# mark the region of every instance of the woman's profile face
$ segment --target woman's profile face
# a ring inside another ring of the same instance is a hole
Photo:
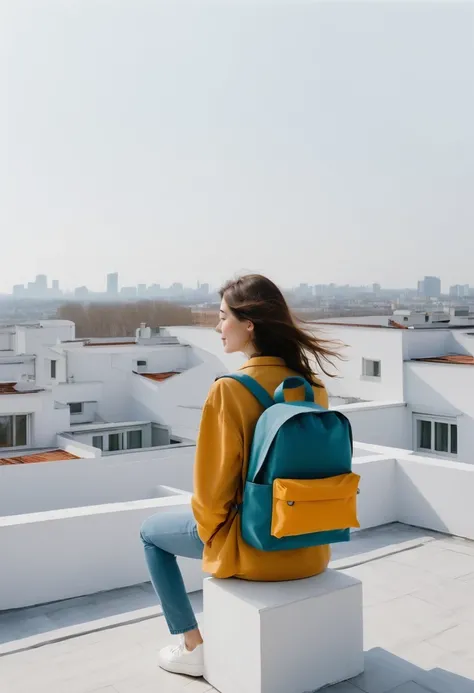
[[[252,342],[253,324],[249,321],[239,321],[230,309],[224,299],[222,299],[219,314],[219,322],[215,330],[220,334],[225,353],[246,352],[249,348]]]

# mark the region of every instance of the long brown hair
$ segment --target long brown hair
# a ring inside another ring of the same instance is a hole
[[[290,369],[301,375],[313,385],[318,385],[310,361],[311,355],[315,360],[319,369],[329,377],[335,376],[328,370],[328,366],[334,367],[333,360],[340,357],[337,343],[318,337],[301,327],[297,323],[305,324],[292,314],[280,289],[270,279],[258,274],[250,274],[228,281],[218,292],[239,321],[250,320],[254,326],[254,342],[257,353],[263,356],[273,356],[282,358]]]

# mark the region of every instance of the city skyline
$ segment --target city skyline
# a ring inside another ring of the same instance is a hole
[[[120,0],[115,3],[62,3],[57,0],[18,0],[0,7],[0,43],[6,50],[0,85],[6,103],[0,114],[5,156],[0,156],[2,259],[1,292],[42,272],[71,288],[87,283],[95,291],[102,286],[103,266],[116,268],[127,286],[143,281],[170,285],[176,279],[193,286],[200,277],[215,286],[237,273],[249,270],[267,274],[282,286],[336,281],[359,285],[368,281],[401,288],[414,285],[425,273],[443,277],[445,285],[474,282],[471,267],[474,248],[474,209],[471,200],[474,183],[474,83],[470,4],[393,3],[388,24],[372,3],[249,4],[245,3],[188,4]]]
[[[4,275],[0,276],[0,294],[7,295],[12,293],[12,287],[19,285],[26,286],[32,281],[32,277],[45,276],[51,281],[56,281],[65,293],[73,293],[76,288],[86,286],[91,292],[101,293],[106,291],[107,283],[107,276],[111,274],[118,274],[121,287],[137,287],[141,284],[148,286],[158,285],[164,287],[169,287],[177,283],[190,288],[195,288],[200,283],[209,284],[210,288],[216,291],[229,279],[240,275],[254,272],[264,274],[277,283],[282,289],[291,289],[307,283],[312,286],[333,284],[339,286],[364,287],[370,287],[374,284],[379,284],[384,288],[398,290],[415,289],[423,277],[432,277],[441,279],[442,293],[448,293],[449,288],[455,285],[463,286],[467,285],[474,286],[474,269],[461,276],[457,271],[426,274],[422,271],[415,272],[407,284],[399,281],[392,284],[384,280],[382,270],[374,277],[364,277],[361,281],[353,282],[341,273],[337,272],[332,276],[326,267],[324,276],[330,276],[327,281],[320,280],[319,273],[314,273],[312,277],[301,277],[295,282],[285,281],[286,274],[282,272],[265,271],[260,268],[246,268],[218,276],[216,280],[212,282],[207,275],[203,283],[204,273],[185,279],[177,270],[177,274],[172,273],[169,268],[158,276],[152,274],[140,275],[138,270],[134,272],[114,270],[109,272],[99,269],[96,279],[92,280],[76,271],[74,275],[78,278],[77,283],[69,279],[71,272],[65,277],[61,270],[49,272],[44,268],[30,274],[25,272],[13,274],[14,270],[9,273],[13,276],[13,280],[10,284],[5,280]]]
[[[121,283],[119,272],[107,272],[103,278],[103,285],[98,291],[84,284],[72,288],[62,287],[58,279],[50,279],[46,274],[37,274],[34,281],[29,281],[25,284],[14,284],[11,291],[6,294],[17,298],[28,297],[43,298],[59,298],[73,295],[77,298],[85,298],[89,295],[103,295],[108,297],[137,298],[146,298],[170,295],[175,296],[189,292],[205,297],[216,293],[219,287],[214,287],[208,282],[202,282],[198,280],[194,286],[190,286],[180,281],[174,281],[169,286],[156,282],[150,284],[142,281],[129,285]],[[383,286],[378,282],[367,283],[361,285],[341,284],[334,282],[326,284],[302,282],[295,286],[281,287],[287,290],[316,295],[321,288],[345,289],[367,291],[374,293],[385,292],[409,291],[430,297],[448,296],[462,298],[470,297],[470,285],[458,283],[446,287],[443,283],[441,278],[432,275],[428,275],[417,281],[416,286],[398,287],[389,287]]]
[[[139,285],[169,287],[177,283],[189,288],[195,288],[200,284],[207,283],[215,292],[230,278],[253,272],[266,274],[283,289],[291,289],[305,284],[313,286],[320,285],[331,285],[357,287],[371,287],[375,284],[380,284],[383,288],[397,290],[406,290],[415,289],[423,277],[439,278],[441,282],[442,293],[447,294],[450,287],[457,285],[462,286],[467,285],[474,286],[474,271],[471,270],[465,280],[454,271],[448,274],[444,273],[426,275],[422,272],[414,273],[413,278],[409,283],[396,282],[392,284],[383,281],[382,272],[374,278],[368,277],[359,282],[351,282],[342,274],[338,277],[329,275],[328,281],[320,281],[317,275],[307,278],[303,277],[294,283],[278,280],[277,273],[284,277],[285,273],[266,272],[258,268],[246,268],[223,275],[215,281],[210,281],[208,275],[203,282],[204,274],[185,280],[178,271],[176,275],[170,273],[169,268],[159,276],[147,275],[146,277],[137,273],[114,270],[109,272],[102,270],[94,281],[89,280],[80,271],[74,272],[78,279],[77,283],[61,279],[62,274],[61,270],[50,273],[42,270],[36,271],[31,275],[23,273],[13,277],[12,283],[6,283],[3,274],[0,278],[0,295],[8,295],[12,293],[12,288],[17,285],[27,286],[32,281],[32,277],[48,277],[49,282],[57,282],[64,293],[73,293],[76,288],[86,286],[92,293],[99,293],[106,292],[107,284],[107,276],[118,273],[121,287],[138,287]],[[328,276],[327,267],[324,276]]]

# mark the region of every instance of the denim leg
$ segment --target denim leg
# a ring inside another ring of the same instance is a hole
[[[140,534],[144,547],[146,560],[152,584],[160,600],[165,618],[169,629],[172,634],[180,634],[197,628],[197,622],[188,596],[186,592],[182,576],[176,560],[176,556],[198,559],[202,558],[203,550],[203,544],[198,535],[195,521],[191,509],[183,511],[159,513],[148,518],[142,525]]]

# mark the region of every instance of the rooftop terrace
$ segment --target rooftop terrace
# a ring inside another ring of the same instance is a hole
[[[150,584],[138,536],[139,524],[152,513],[187,506],[192,485],[193,445],[149,454],[145,459],[136,453],[103,460],[73,460],[43,465],[16,465],[12,469],[3,468],[0,501],[4,516],[0,520],[0,555],[5,556],[0,573],[0,693],[175,693],[184,689],[188,693],[213,690],[205,681],[173,676],[157,669],[157,650],[170,639]],[[365,674],[330,689],[336,693],[472,693],[474,689],[474,517],[471,509],[474,489],[474,465],[417,456],[411,451],[355,443],[353,470],[361,475],[361,493],[358,497],[358,514],[362,529],[353,533],[352,542],[334,547],[332,566],[362,580],[364,595]],[[182,566],[185,583],[200,614],[202,577],[198,563],[185,558]]]
[[[329,688],[335,693],[472,693],[474,685],[474,543],[393,522],[389,525],[355,533],[352,543],[334,548],[332,567],[343,570],[364,581],[365,673],[354,680]],[[183,693],[203,693],[215,690],[204,681],[169,674],[157,668],[157,650],[170,639],[150,584],[146,584],[0,614],[0,688],[3,693]],[[200,592],[191,597],[202,622]]]

